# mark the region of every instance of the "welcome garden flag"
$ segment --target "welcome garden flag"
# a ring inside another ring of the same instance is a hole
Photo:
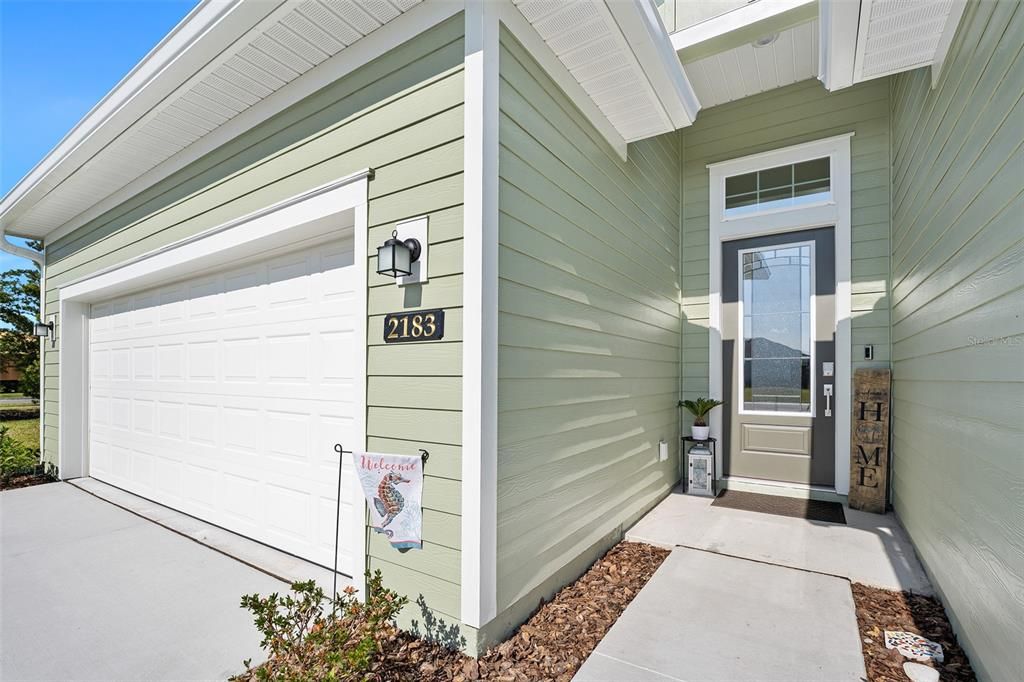
[[[370,508],[371,524],[375,531],[384,534],[392,545],[397,549],[421,548],[423,463],[420,455],[400,455],[354,452],[355,466],[364,495]]]

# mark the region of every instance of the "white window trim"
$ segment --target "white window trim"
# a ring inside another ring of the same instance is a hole
[[[852,384],[851,307],[852,248],[851,237],[851,132],[836,136],[708,165],[709,175],[709,396],[721,399],[723,388],[722,363],[721,247],[723,241],[823,227],[835,227],[835,314],[836,326],[835,403],[835,492],[845,495],[849,493],[850,393]],[[830,157],[832,200],[824,203],[763,212],[724,219],[725,177],[826,156]],[[710,423],[713,433],[722,434],[722,411],[712,411]],[[722,472],[722,453],[718,452],[717,471]]]
[[[92,302],[177,278],[212,265],[235,261],[248,249],[255,255],[262,244],[282,245],[313,236],[307,226],[314,221],[351,210],[354,221],[354,264],[357,283],[362,283],[363,294],[355,299],[355,343],[366,347],[367,303],[365,289],[367,278],[367,202],[370,171],[366,169],[199,234],[78,280],[61,288],[59,304],[60,315],[59,354],[60,361],[58,466],[61,479],[88,476],[88,322]],[[357,406],[354,426],[355,442],[343,444],[350,450],[364,449],[366,444],[366,382],[356,380],[354,400]],[[347,521],[356,540],[354,554],[366,560],[365,514],[356,513]],[[357,378],[366,376],[366,354],[356,352],[354,374]],[[354,501],[363,497],[354,476],[350,484]],[[353,583],[360,584],[361,576],[353,576]]]

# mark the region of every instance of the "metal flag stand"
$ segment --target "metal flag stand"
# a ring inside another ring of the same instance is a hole
[[[340,510],[342,479],[343,461],[344,455],[353,453],[344,449],[342,444],[336,443],[334,446],[334,450],[339,456],[338,476],[337,480],[335,526],[335,537],[332,578],[332,603],[336,604],[337,596],[338,556],[339,548],[340,524]],[[420,448],[421,461],[425,465],[429,458],[429,453],[426,449]],[[336,605],[332,609],[332,614],[336,609]]]

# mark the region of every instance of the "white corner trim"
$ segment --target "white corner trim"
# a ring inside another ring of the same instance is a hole
[[[829,91],[836,91],[853,85],[858,39],[860,31],[861,0],[820,0],[819,9],[819,79]]]
[[[836,281],[835,304],[836,338],[835,382],[837,387],[835,399],[835,492],[845,495],[849,492],[849,449],[851,424],[850,399],[852,384],[852,324],[851,143],[852,132],[819,140],[708,165],[709,179],[709,396],[720,398],[723,393],[721,283],[722,268],[721,255],[722,241],[829,226],[835,228],[835,271]],[[832,200],[826,203],[724,220],[724,199],[725,177],[826,156],[831,158]],[[722,435],[722,419],[718,411],[713,411],[710,424],[713,433]],[[722,472],[722,455],[719,451],[716,464],[717,471]]]
[[[673,128],[677,129],[691,125],[700,109],[699,100],[685,73],[659,14],[650,0],[640,0],[630,3],[612,1],[604,4],[624,36]]]
[[[677,51],[723,36],[731,32],[768,19],[818,0],[759,0],[740,7],[672,33],[670,37],[673,48]]]
[[[951,47],[964,12],[966,8],[967,0],[953,0],[943,31],[933,56],[931,71],[931,85],[933,89],[937,86],[946,58]]]
[[[461,622],[478,629],[493,619],[497,612],[497,372],[498,234],[499,10],[507,3],[467,2],[465,16],[465,96],[464,197],[463,352],[461,525]]]
[[[462,10],[462,4],[451,0],[426,0],[341,51],[242,112],[114,193],[46,235],[47,240],[51,242],[68,234],[133,197],[296,103],[456,14]]]
[[[497,12],[501,22],[522,45],[580,110],[583,115],[608,143],[623,161],[627,160],[627,143],[589,95],[567,69],[529,22],[510,0],[498,0],[491,3],[492,9]]]

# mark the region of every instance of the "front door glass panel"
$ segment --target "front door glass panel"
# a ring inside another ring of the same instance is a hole
[[[742,327],[743,332],[741,381],[744,411],[769,412],[809,413],[811,409],[812,381],[811,376],[812,347],[811,322],[813,255],[811,244],[750,249],[739,253]]]

